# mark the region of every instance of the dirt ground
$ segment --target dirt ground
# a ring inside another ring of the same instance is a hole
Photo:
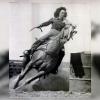
[[[12,91],[11,93],[10,91],[10,100],[29,100],[27,99],[32,100],[46,100],[44,99],[49,100],[87,100],[91,99],[91,94],[89,93],[74,93],[70,92],[58,91],[53,92],[55,91],[46,91],[34,92],[26,93],[28,92],[19,93],[21,92],[16,92]]]

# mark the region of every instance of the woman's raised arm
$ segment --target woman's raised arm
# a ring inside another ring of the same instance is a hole
[[[43,23],[36,27],[34,27],[29,31],[31,31],[35,28],[41,28],[49,25],[53,23],[53,18],[51,18],[51,19]]]

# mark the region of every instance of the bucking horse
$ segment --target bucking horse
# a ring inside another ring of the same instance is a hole
[[[36,75],[25,81],[23,85],[26,85],[39,78],[44,77],[50,74],[51,73],[55,74],[56,73],[57,73],[58,68],[62,60],[62,59],[58,62],[60,58],[61,49],[63,48],[65,43],[71,39],[77,32],[75,29],[76,29],[76,27],[72,25],[66,25],[58,35],[54,37],[42,42],[38,42],[38,40],[33,44],[32,48],[25,53],[24,60],[26,60],[25,64],[24,62],[23,68],[20,74],[18,75],[16,83],[15,83],[13,88],[15,89],[19,87],[19,83],[32,68],[36,69],[39,72]]]

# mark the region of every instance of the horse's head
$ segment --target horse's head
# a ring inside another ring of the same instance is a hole
[[[73,36],[78,32],[74,29],[76,29],[76,26],[71,25],[73,24],[69,24],[65,26],[62,30],[60,41],[60,42],[64,44],[68,41],[73,38]]]

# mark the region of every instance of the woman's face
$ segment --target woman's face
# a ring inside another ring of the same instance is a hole
[[[59,18],[63,19],[65,17],[66,11],[65,10],[61,10],[59,14]]]

